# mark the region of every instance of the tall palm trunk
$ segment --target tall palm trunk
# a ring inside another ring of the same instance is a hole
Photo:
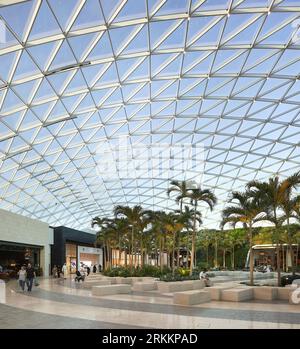
[[[177,240],[178,244],[177,249],[177,264],[176,262],[177,267],[180,267],[179,262],[180,264],[180,232],[178,232]],[[180,213],[182,216],[183,208],[183,199],[181,199],[180,202]]]
[[[218,241],[216,238],[215,245],[215,257],[214,264],[215,268],[218,268]]]
[[[209,246],[207,246],[206,251],[206,265],[207,263],[206,267],[208,268],[209,264]]]
[[[176,234],[174,230],[173,235],[173,241],[172,256],[172,274],[174,277],[175,273],[175,256],[176,240]]]
[[[193,227],[192,238],[192,247],[191,254],[190,271],[190,277],[192,274],[194,265],[195,249],[195,244],[196,226],[196,216],[197,206],[197,202],[195,199],[194,210],[195,210],[194,213]]]
[[[277,237],[276,245],[277,261],[277,279],[278,277],[277,283],[280,288],[281,285],[281,267],[280,250],[280,245]]]
[[[235,268],[235,247],[233,244],[232,248],[231,261],[231,265],[233,271]]]
[[[131,274],[133,270],[133,261],[134,249],[133,245],[134,247],[134,227],[132,224],[131,239],[131,254],[130,269]]]
[[[290,254],[291,262],[291,266],[292,274],[295,275],[296,271],[294,260],[294,253],[292,243],[292,238],[290,230],[290,225],[289,216],[287,219],[287,223],[288,239],[288,243]]]
[[[227,250],[223,249],[223,267],[225,270],[226,266],[226,251]]]
[[[253,244],[252,223],[250,223],[249,226],[249,238],[250,256],[250,285],[253,286],[254,282],[254,261]]]
[[[161,236],[160,241],[160,250],[159,254],[160,260],[160,269],[162,273],[163,271],[163,240]]]

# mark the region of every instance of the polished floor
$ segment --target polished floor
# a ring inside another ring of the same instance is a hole
[[[171,294],[160,294],[156,291],[148,292],[134,292],[128,295],[117,295],[101,297],[92,297],[90,291],[82,288],[75,284],[73,280],[59,281],[51,279],[40,280],[40,286],[33,289],[31,293],[20,291],[15,280],[6,285],[6,300],[4,304],[0,304],[0,328],[97,328],[101,329],[120,328],[178,328],[221,329],[238,328],[259,329],[263,328],[270,329],[300,329],[300,307],[296,305],[291,305],[283,301],[255,301],[238,303],[214,301],[194,306],[185,306],[173,305]]]

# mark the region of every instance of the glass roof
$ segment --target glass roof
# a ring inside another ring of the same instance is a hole
[[[65,225],[76,228],[86,228],[94,216],[111,215],[115,204],[130,205],[141,204],[144,208],[169,209],[177,207],[173,199],[168,199],[166,192],[170,179],[202,180],[203,187],[212,189],[218,198],[218,205],[213,213],[203,208],[204,227],[215,228],[219,223],[219,215],[231,190],[242,189],[246,182],[252,179],[264,179],[273,174],[288,175],[299,169],[300,91],[300,2],[291,0],[43,0],[26,1],[0,1],[0,208],[8,210],[45,221],[52,225]],[[173,151],[182,145],[202,154],[202,160],[183,171],[187,158],[166,157],[155,154],[156,146],[173,147]],[[131,170],[122,171],[129,163],[109,151],[121,143],[129,145]],[[118,164],[119,171],[111,171]]]

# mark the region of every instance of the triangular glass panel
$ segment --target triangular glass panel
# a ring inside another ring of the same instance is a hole
[[[105,22],[102,13],[100,5],[98,0],[89,0],[84,3],[84,5],[81,10],[72,27],[71,30],[72,31],[78,30],[104,24]],[[101,5],[103,5],[103,1],[101,1]]]
[[[122,8],[118,15],[117,16],[114,20],[113,23],[115,22],[133,20],[131,19],[145,18],[146,16],[146,5],[144,1],[128,0]]]
[[[256,36],[259,31],[260,27],[263,22],[264,18],[261,16],[257,17],[257,15],[251,16],[253,17],[248,16],[247,20],[241,24],[240,24],[241,20],[240,18],[240,14],[236,16],[237,23],[241,25],[237,26],[233,32],[234,33],[229,33],[226,37],[226,29],[221,41],[221,45],[225,42],[225,46],[230,45],[236,45],[247,44],[251,45]],[[256,18],[255,22],[249,25],[248,26],[249,21],[255,20],[255,16]],[[242,31],[240,31],[236,36],[235,33],[237,33],[241,28],[242,27],[243,27]],[[235,15],[229,17],[229,21],[232,21],[231,20]],[[231,35],[235,35],[234,37],[229,40],[228,40]]]
[[[57,52],[55,57],[52,62],[49,69],[51,70],[56,69],[61,69],[66,67],[67,66],[72,65],[77,63],[75,58],[66,40],[65,40],[60,47],[58,52]]]
[[[111,45],[107,32],[104,32],[100,39],[96,45],[86,59],[87,61],[92,60],[90,61],[100,59],[102,58],[113,57],[113,55]]]
[[[17,53],[13,52],[14,53],[3,54],[5,55],[0,55],[0,78],[4,81],[8,81],[9,78],[11,73],[12,67],[14,66],[16,58],[17,58]]]
[[[48,65],[50,59],[56,48],[60,43],[61,42],[55,41],[53,42],[47,43],[39,45],[28,47],[28,51],[34,59],[35,62],[43,72],[45,69]]]
[[[138,33],[132,40],[129,44],[121,53],[121,55],[129,54],[135,52],[142,52],[147,51],[149,50],[148,37],[149,33],[148,30],[147,25],[144,25],[143,27]]]
[[[90,94],[87,94],[85,97],[76,108],[76,113],[83,112],[86,110],[93,108],[95,108],[95,104]]]
[[[56,17],[57,18],[59,23],[63,30],[65,30],[69,24],[70,20],[74,14],[80,4],[79,0],[68,1],[62,0],[49,0],[49,4]],[[48,16],[47,19],[48,21]]]
[[[29,108],[25,113],[24,118],[23,116],[22,122],[20,126],[20,130],[30,127],[37,126],[41,124],[41,122],[33,113]]]
[[[44,78],[37,91],[32,102],[35,103],[40,102],[44,100],[46,100],[50,98],[55,97],[57,96],[55,92],[52,88],[52,87],[46,79]]]
[[[27,33],[29,23],[32,18],[33,13],[36,3],[31,1],[23,1],[13,5],[5,6],[0,8],[0,14],[12,29],[17,35],[22,42],[25,37],[26,31]],[[22,14],[22,16],[19,15]]]
[[[113,64],[112,64],[109,69],[105,72],[97,82],[95,86],[96,87],[103,85],[105,85],[111,83],[115,83],[119,82],[119,78],[117,73],[116,66]]]
[[[29,103],[30,102],[33,96],[33,92],[34,92],[40,80],[34,80],[28,82],[16,85],[13,88],[15,92],[25,103]]]
[[[61,33],[61,29],[50,8],[49,7],[47,2],[43,1],[40,6],[29,36],[29,40],[32,40],[42,38],[60,33]]]
[[[81,70],[78,70],[64,92],[64,93],[68,93],[82,90],[83,89],[87,89],[87,86],[84,78],[82,74]]]
[[[129,26],[131,27],[126,27],[118,28],[110,30],[110,35],[113,48],[116,55],[119,55],[122,51],[125,44],[129,41],[130,41],[135,32],[141,27],[139,26]]]
[[[4,101],[2,105],[1,110],[2,113],[7,112],[9,112],[17,108],[24,106],[23,102],[17,96],[11,89],[8,89],[8,91],[6,94]]]
[[[156,46],[156,50],[168,49],[181,47],[184,46],[186,30],[187,24],[186,26],[186,22],[184,22],[181,24],[166,38],[164,40],[157,48]]]
[[[219,21],[211,28],[202,35],[196,41],[191,43],[190,40],[187,44],[187,47],[191,47],[191,48],[195,47],[208,46],[215,46],[218,41],[219,41],[220,37],[220,35],[224,26],[225,21],[226,20],[222,19]]]
[[[80,63],[86,54],[86,52],[90,50],[90,46],[92,45],[95,40],[97,36],[97,34],[93,33],[90,34],[82,35],[72,37],[68,39],[70,45],[73,51],[75,56]]]
[[[39,69],[38,68],[32,60],[28,53],[24,50],[23,50],[13,77],[13,81],[39,73]]]

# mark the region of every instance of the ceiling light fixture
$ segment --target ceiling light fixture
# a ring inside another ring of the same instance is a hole
[[[90,61],[86,61],[81,63],[69,65],[52,70],[45,72],[44,73],[45,76],[49,76],[58,73],[68,71],[76,69],[90,65],[91,63]]]

